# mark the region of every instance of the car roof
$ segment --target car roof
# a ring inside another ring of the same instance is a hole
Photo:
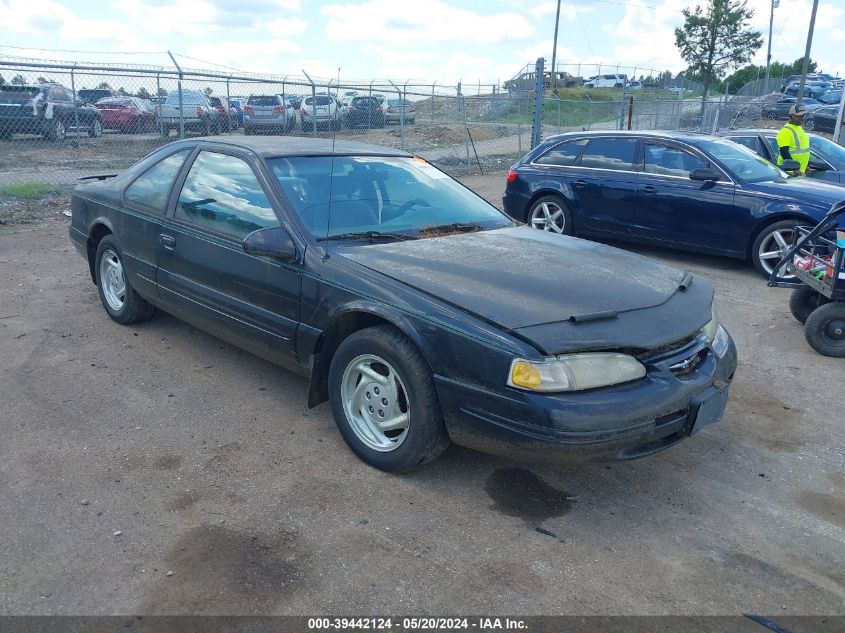
[[[742,135],[747,134],[760,134],[768,136],[776,136],[780,129],[768,128],[747,128],[745,129],[720,130],[715,134],[718,136]],[[818,136],[811,132],[807,132],[808,135],[813,136]]]
[[[683,141],[693,142],[712,135],[693,131],[629,130],[594,130],[592,131],[570,132],[550,137],[547,140],[581,137],[626,136],[661,138]]]
[[[337,140],[333,142],[331,138],[319,138],[256,136],[243,136],[223,138],[216,137],[205,137],[175,142],[187,145],[193,146],[196,141],[203,141],[214,144],[225,145],[247,149],[264,158],[270,158],[290,156],[323,156],[330,155],[347,156],[352,155],[409,157],[413,155],[403,151],[388,147]]]

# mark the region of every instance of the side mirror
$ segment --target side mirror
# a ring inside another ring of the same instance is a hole
[[[824,161],[817,159],[813,159],[811,158],[809,162],[809,166],[812,170],[819,171],[828,171],[828,165]]]
[[[281,227],[271,227],[254,231],[246,236],[243,243],[244,251],[250,255],[270,257],[287,262],[295,260],[298,253],[292,238],[288,231]]]
[[[710,167],[703,167],[695,169],[689,173],[689,177],[691,180],[702,181],[716,181],[720,180],[721,176],[720,172]]]
[[[791,159],[785,159],[780,167],[785,171],[790,172],[796,171],[800,171],[801,167],[799,162],[795,160]]]

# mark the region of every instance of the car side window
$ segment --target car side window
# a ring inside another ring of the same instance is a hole
[[[775,156],[778,156],[780,153],[776,137],[774,136],[767,137],[766,136],[767,140],[771,148],[771,149]]]
[[[61,101],[65,102],[70,101],[70,99],[63,89],[59,87],[54,87],[49,90],[48,97],[49,100],[57,101]]]
[[[581,156],[580,166],[590,168],[627,171],[633,171],[637,144],[637,138],[597,138],[591,140]]]
[[[760,145],[758,137],[754,136],[738,136],[736,137],[728,137],[733,141],[746,147],[757,153],[766,157],[763,152],[762,148]]]
[[[581,140],[570,141],[558,144],[539,157],[534,162],[540,164],[544,164],[560,166],[567,166],[574,165],[587,143],[587,139],[579,139]]]
[[[683,150],[662,145],[646,142],[644,156],[644,171],[650,174],[688,177],[690,172],[698,168],[704,168],[708,166],[706,162]]]
[[[256,176],[249,164],[237,157],[210,151],[201,151],[195,160],[184,183],[175,212],[175,217],[210,231],[241,239],[251,232],[263,228],[280,226],[278,220]]]
[[[126,189],[125,198],[127,202],[143,206],[160,213],[164,213],[170,189],[177,174],[191,150],[187,149],[175,153],[163,159],[152,166]]]

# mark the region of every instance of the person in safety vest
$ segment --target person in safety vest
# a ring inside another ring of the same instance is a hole
[[[791,175],[806,175],[810,158],[810,138],[803,128],[803,124],[806,111],[803,105],[797,104],[791,107],[789,111],[789,121],[781,128],[776,137],[779,150],[778,165],[782,165],[784,160],[796,160],[800,165],[800,170]]]

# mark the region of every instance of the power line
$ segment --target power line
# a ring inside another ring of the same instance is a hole
[[[149,55],[156,54],[166,54],[166,51],[116,51],[112,50],[106,51],[89,51],[81,50],[59,49],[52,49],[29,46],[0,45],[0,48],[4,48],[20,50],[32,50],[46,52],[57,52],[83,54],[111,55],[115,54],[128,55],[138,55],[145,54]]]

